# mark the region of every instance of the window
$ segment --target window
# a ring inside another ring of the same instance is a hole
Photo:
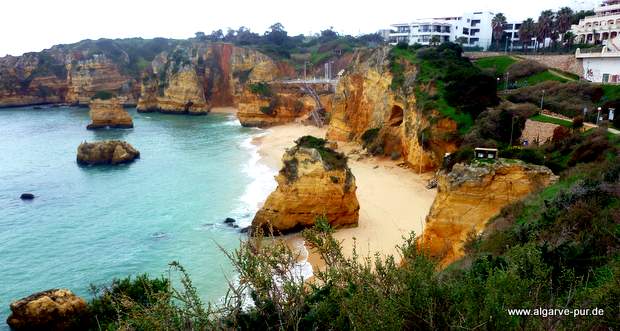
[[[603,77],[602,82],[604,83],[608,83],[609,81],[610,75],[608,74],[603,74]]]

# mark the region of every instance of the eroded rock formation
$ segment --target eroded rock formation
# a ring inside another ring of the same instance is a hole
[[[123,106],[119,99],[114,98],[106,100],[98,99],[90,101],[90,110],[91,124],[87,125],[87,129],[112,128],[133,128],[133,122],[131,117],[128,112],[123,109]]]
[[[57,103],[67,103],[79,105],[87,105],[92,97],[98,92],[104,91],[113,93],[119,97],[123,104],[136,104],[139,91],[139,85],[136,79],[130,75],[122,72],[121,67],[122,63],[113,61],[103,54],[91,54],[89,49],[71,50],[57,46],[49,50],[39,53],[28,53],[18,57],[10,56],[0,58],[0,107]]]
[[[372,51],[364,50],[356,52],[352,64],[340,80],[336,90],[327,136],[330,139],[342,141],[356,141],[364,143],[372,153],[390,156],[401,156],[417,171],[427,171],[435,169],[441,165],[444,155],[456,151],[457,145],[451,138],[458,130],[455,122],[442,116],[435,110],[425,110],[418,106],[414,90],[418,87],[431,96],[436,92],[435,86],[416,86],[417,67],[406,62],[400,63],[404,69],[404,83],[398,89],[392,86],[393,77],[390,71],[389,48],[380,48]]]
[[[470,233],[478,234],[483,231],[488,221],[499,213],[503,207],[524,197],[557,181],[557,177],[547,167],[528,164],[519,161],[502,159],[497,162],[491,163],[485,163],[475,162],[470,165],[460,164],[455,165],[452,171],[448,173],[441,171],[438,177],[438,194],[431,208],[421,242],[424,247],[428,248],[433,256],[441,258],[442,264],[447,265],[464,255],[462,249],[465,241]]]
[[[85,300],[73,294],[70,290],[64,289],[55,289],[41,292],[40,292],[14,302],[10,304],[11,314],[7,320],[8,325],[15,330],[78,330],[79,326],[77,323],[80,317],[87,313],[87,305]]]
[[[77,154],[77,162],[83,165],[87,165],[110,164],[114,165],[118,164],[131,162],[140,157],[140,152],[128,143],[123,141],[115,140],[111,140],[107,141],[96,142],[92,143],[84,142],[78,147]]]
[[[356,189],[355,178],[348,167],[346,157],[326,147],[324,140],[306,136],[297,141],[297,145],[287,150],[283,157],[284,165],[276,178],[278,185],[277,189],[269,196],[264,205],[257,213],[251,225],[254,230],[261,229],[268,234],[272,227],[275,234],[282,234],[299,230],[313,225],[318,217],[325,216],[333,227],[347,227],[357,225],[359,216],[359,205],[356,195]]]
[[[230,44],[217,43],[213,44],[201,43],[195,43],[190,46],[180,46],[169,53],[164,52],[155,58],[143,76],[142,82],[141,95],[138,105],[138,111],[156,111],[174,113],[205,114],[213,107],[235,106],[247,82],[264,81],[271,81],[278,77],[284,76],[291,73],[291,69],[285,65],[277,63],[270,58],[255,50],[237,47]]]
[[[260,84],[264,87],[264,91],[257,91],[250,86],[244,90],[239,99],[237,116],[241,124],[248,127],[266,127],[294,122],[298,120],[302,121],[306,119],[311,111],[319,108],[315,99],[307,92],[302,84],[272,83],[261,82],[253,84]],[[319,98],[321,107],[325,113],[329,113],[331,109],[333,95],[330,84],[313,84],[311,86]]]

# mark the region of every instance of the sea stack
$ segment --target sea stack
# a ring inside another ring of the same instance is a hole
[[[119,99],[115,98],[111,98],[106,100],[100,99],[95,99],[90,102],[90,115],[92,123],[87,126],[87,129],[116,128],[133,128],[133,122],[131,117],[128,112],[123,109],[123,106]]]
[[[73,294],[70,290],[64,289],[53,289],[47,291],[36,293],[27,297],[14,302],[10,304],[11,314],[7,320],[7,324],[14,330],[77,330],[80,328],[78,324],[80,320],[87,312],[87,305],[85,300]]]
[[[327,147],[325,140],[309,136],[305,136],[296,141],[296,145],[286,151],[283,157],[283,167],[276,178],[279,187],[269,196],[264,205],[257,213],[252,223],[253,234],[260,229],[265,234],[284,234],[301,230],[313,226],[317,218],[324,217],[334,228],[357,226],[359,216],[359,205],[356,195],[356,188],[355,178],[348,166],[346,156]]]
[[[131,162],[140,157],[140,152],[127,142],[116,140],[111,140],[91,143],[84,142],[78,147],[77,154],[77,162],[83,165],[87,165],[110,164],[114,165],[118,164]]]

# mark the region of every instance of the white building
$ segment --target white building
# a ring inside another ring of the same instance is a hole
[[[607,46],[604,46],[602,50],[590,51],[587,49],[581,50],[577,48],[576,55],[577,60],[580,61],[583,67],[584,79],[592,82],[603,83],[620,83],[620,39],[618,37],[608,41]]]
[[[599,44],[604,44],[609,40],[618,36],[620,32],[620,0],[605,0],[601,6],[594,9],[596,16],[590,16],[580,20],[578,25],[572,25],[571,30],[576,37],[575,41],[578,43]]]
[[[475,12],[456,17],[449,17],[425,19],[419,19],[409,23],[393,24],[395,31],[390,34],[390,40],[393,45],[401,42],[405,42],[411,45],[416,44],[429,45],[433,39],[442,42],[459,42],[465,46],[474,47],[480,47],[484,49],[488,49],[492,42],[492,20],[495,14],[491,12]]]

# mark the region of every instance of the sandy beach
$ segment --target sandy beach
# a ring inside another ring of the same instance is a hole
[[[436,190],[428,190],[424,187],[431,175],[419,175],[410,170],[399,167],[397,161],[367,157],[359,159],[355,156],[349,158],[349,165],[356,178],[357,194],[360,205],[359,227],[336,230],[335,237],[342,242],[345,253],[351,257],[354,238],[359,256],[373,256],[377,253],[383,256],[390,255],[398,256],[397,246],[403,242],[403,237],[414,231],[417,235],[422,233],[425,220],[436,194]],[[326,130],[311,126],[305,126],[298,124],[289,124],[269,129],[269,133],[255,140],[263,162],[270,167],[277,169],[281,168],[281,158],[286,148],[291,147],[296,139],[304,135],[312,135],[324,138]],[[353,144],[339,143],[339,150],[346,153],[358,147]],[[296,235],[289,238],[293,246],[299,247],[304,243],[300,236]],[[311,253],[307,260],[316,268],[321,265],[320,259]]]

